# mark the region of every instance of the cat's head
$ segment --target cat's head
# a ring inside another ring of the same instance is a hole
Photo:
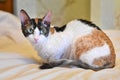
[[[21,25],[22,31],[24,35],[24,36],[28,38],[30,42],[35,43],[39,43],[40,41],[44,41],[46,38],[47,40],[47,38],[49,34],[50,25],[51,21],[51,12],[50,11],[42,18],[30,18],[28,14],[27,14],[25,10],[22,9],[20,12],[20,16],[19,14],[21,21]]]

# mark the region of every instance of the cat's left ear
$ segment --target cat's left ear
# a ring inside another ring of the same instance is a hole
[[[22,9],[21,11],[20,9],[20,13],[19,16],[22,24],[25,25],[29,24],[30,22],[30,18],[26,11]]]
[[[44,17],[42,21],[42,23],[47,24],[45,25],[50,25],[51,21],[52,13],[50,10]]]

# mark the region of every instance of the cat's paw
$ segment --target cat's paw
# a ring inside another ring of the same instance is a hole
[[[40,69],[49,69],[54,67],[50,64],[48,63],[43,63],[40,67]]]

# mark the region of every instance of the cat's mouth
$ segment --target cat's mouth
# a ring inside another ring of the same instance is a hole
[[[38,42],[38,40],[34,40],[34,43],[37,44]]]

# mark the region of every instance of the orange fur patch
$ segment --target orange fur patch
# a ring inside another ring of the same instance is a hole
[[[55,30],[55,29],[51,27],[50,30],[51,34],[54,34]]]
[[[100,32],[99,32],[95,30],[92,32],[92,34],[78,38],[75,44],[76,48],[76,52],[75,50],[76,54],[76,56],[79,58],[81,54],[87,52],[87,51],[93,49],[91,48],[103,46],[105,42],[102,38]]]
[[[38,24],[38,18],[35,18],[35,23]]]
[[[115,57],[112,55],[108,55],[110,56],[101,57],[97,59],[94,60],[93,64],[98,66],[100,67],[104,66],[102,67],[106,66],[104,67],[109,67],[110,68],[115,66]]]
[[[109,45],[111,54],[108,56],[102,57],[98,59],[95,59],[93,63],[93,64],[101,66],[104,66],[104,64],[109,64],[108,67],[114,67],[115,65],[115,59],[116,57],[114,47],[111,41],[107,35],[103,32],[101,32],[102,37],[106,42],[108,45]]]
[[[75,43],[75,54],[78,60],[80,56],[84,53],[92,49],[93,48],[102,46],[106,43],[109,45],[111,54],[110,56],[105,56],[105,57],[94,60],[93,64],[100,66],[102,66],[107,62],[111,63],[112,66],[115,65],[115,53],[114,48],[111,41],[105,33],[99,30],[95,29],[92,33],[92,34],[78,38],[76,42]]]

